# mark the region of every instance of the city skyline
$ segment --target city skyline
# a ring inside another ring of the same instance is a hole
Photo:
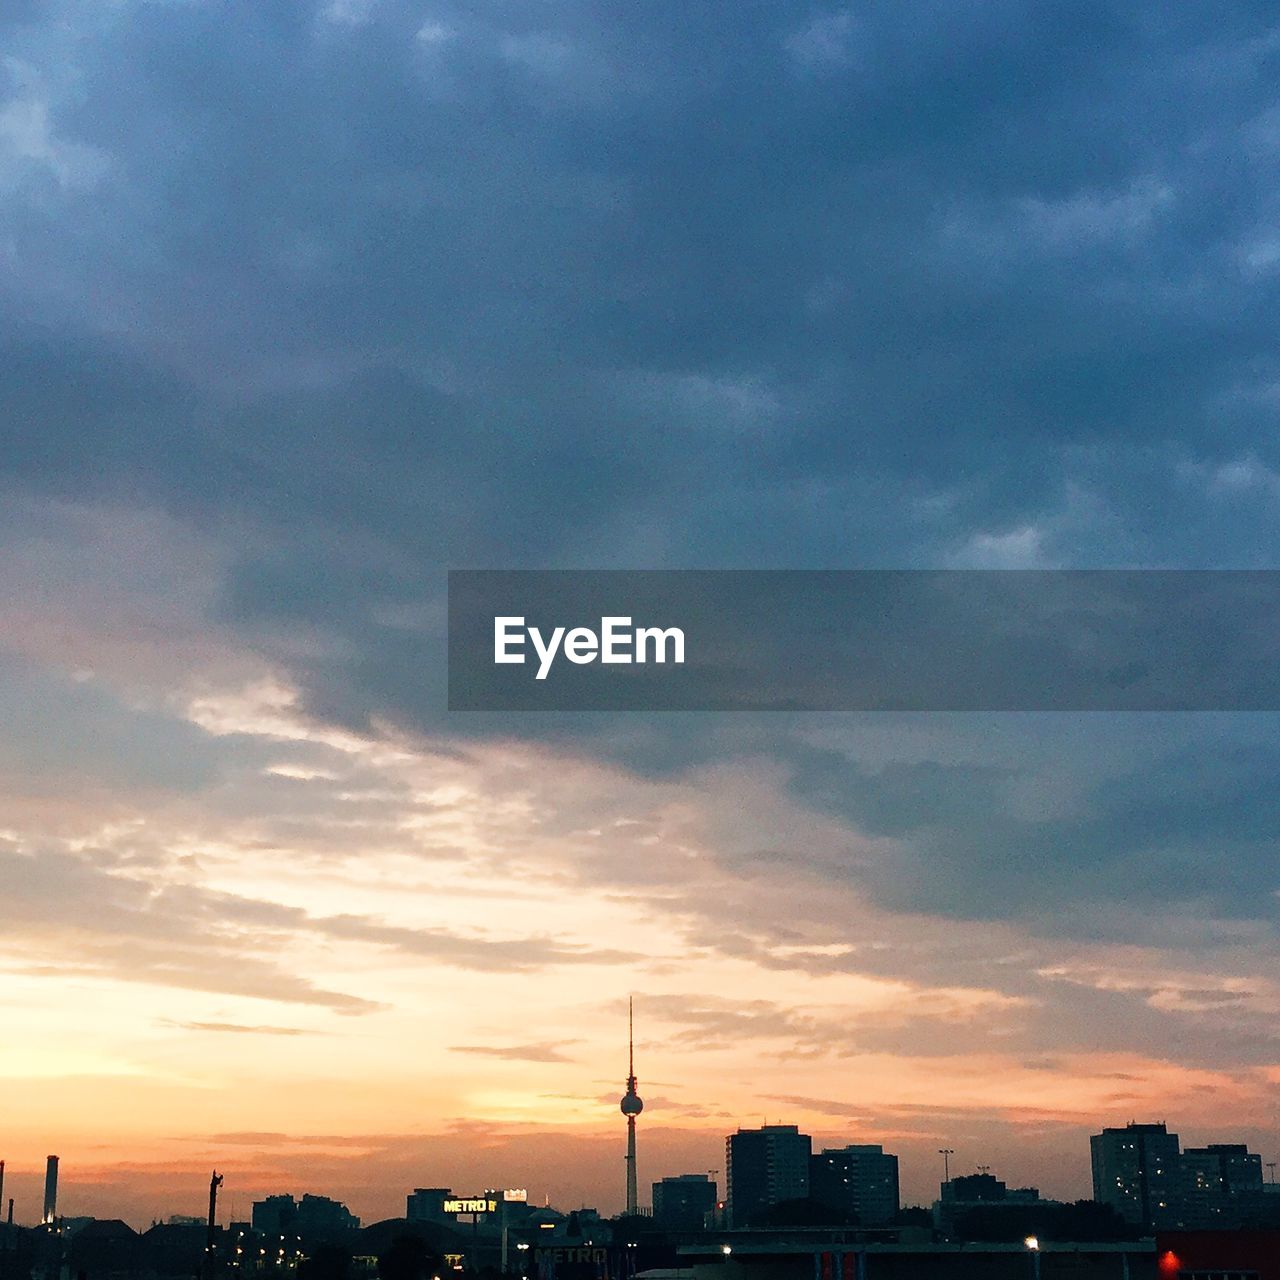
[[[46,1154],[62,1154],[61,1203],[142,1222],[176,1199],[200,1213],[211,1168],[227,1173],[227,1199],[316,1183],[371,1218],[441,1170],[462,1187],[514,1170],[556,1200],[622,1204],[621,996],[634,991],[643,1097],[638,1180],[722,1165],[724,1134],[778,1117],[829,1143],[880,1142],[903,1157],[904,1199],[924,1197],[944,1148],[1058,1196],[1089,1187],[1087,1134],[1134,1117],[1176,1118],[1184,1139],[1280,1151],[1280,879],[1275,814],[1280,742],[1275,714],[449,713],[447,571],[468,568],[1280,568],[1280,114],[1280,26],[1252,2],[1169,13],[1149,1],[709,5],[587,0],[13,0],[0,7],[0,1077],[8,1193],[37,1213]]]
[[[544,1202],[564,1212],[581,1207],[597,1208],[607,1216],[625,1212],[625,1193],[620,1204],[612,1205],[610,1187],[600,1185],[598,1195],[560,1201],[547,1189],[538,1187],[527,1176],[531,1165],[496,1168],[488,1164],[489,1176],[466,1181],[468,1164],[465,1135],[459,1135],[450,1166],[437,1165],[417,1171],[416,1179],[393,1191],[394,1204],[371,1200],[375,1210],[362,1212],[359,1201],[354,1206],[339,1184],[327,1183],[316,1167],[278,1178],[270,1184],[236,1183],[234,1179],[219,1198],[218,1222],[248,1221],[248,1204],[275,1196],[309,1193],[320,1194],[353,1209],[365,1225],[387,1218],[403,1218],[405,1197],[415,1190],[428,1185],[450,1189],[455,1196],[470,1197],[517,1185],[533,1206]],[[848,1150],[886,1152],[895,1162],[893,1181],[901,1206],[919,1205],[929,1208],[949,1178],[963,1181],[977,1175],[989,1176],[993,1169],[1008,1186],[1022,1186],[1032,1182],[1018,1171],[1027,1165],[986,1160],[967,1165],[967,1152],[950,1148],[918,1153],[921,1160],[935,1155],[934,1165],[945,1157],[943,1169],[935,1169],[936,1179],[933,1183],[911,1154],[902,1159],[904,1148],[842,1136],[811,1135],[803,1127],[784,1121],[762,1119],[756,1127],[744,1122],[719,1140],[720,1156],[727,1156],[726,1146],[736,1134],[767,1133],[770,1127],[797,1132],[804,1141],[806,1170],[811,1159],[845,1154]],[[1087,1180],[1078,1186],[1060,1178],[1051,1185],[1038,1186],[1045,1200],[1068,1203],[1099,1198],[1097,1144],[1113,1133],[1121,1140],[1134,1131],[1159,1130],[1163,1137],[1165,1121],[1131,1121],[1086,1134],[1083,1146]],[[68,1207],[65,1198],[58,1202],[58,1217],[130,1218],[128,1213],[118,1211],[122,1201],[101,1198],[101,1187],[85,1181],[73,1168],[69,1188],[73,1203]],[[640,1176],[638,1185],[646,1194],[658,1181],[694,1176],[708,1178],[718,1189],[727,1214],[732,1215],[729,1188],[731,1173],[724,1160],[719,1166],[672,1168]],[[1210,1152],[1250,1147],[1238,1130],[1213,1134],[1198,1148],[1179,1127],[1179,1132],[1169,1131],[1170,1150],[1200,1159]],[[25,1217],[20,1209],[14,1219],[21,1226],[49,1220],[50,1184],[62,1188],[59,1171],[61,1156],[50,1155],[38,1179],[44,1209],[34,1217]],[[18,1168],[15,1172],[9,1159],[4,1170],[4,1199],[24,1203],[24,1192],[38,1181],[34,1172]],[[171,1189],[167,1198],[156,1199],[150,1215],[135,1216],[134,1225],[164,1221],[188,1211],[174,1206]],[[1251,1154],[1257,1179],[1271,1187],[1276,1186],[1276,1162],[1269,1159],[1267,1150]],[[652,1207],[646,1197],[641,1197],[638,1208],[647,1214]],[[237,1166],[224,1163],[224,1172],[217,1175],[219,1188],[224,1187],[225,1169]],[[913,1195],[911,1188],[931,1187],[932,1193]],[[710,1151],[705,1146],[694,1149],[694,1158]],[[773,1203],[789,1198],[779,1192]],[[68,1190],[59,1189],[54,1195],[65,1196]]]

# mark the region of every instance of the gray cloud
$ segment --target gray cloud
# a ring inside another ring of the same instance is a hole
[[[0,296],[0,493],[39,503],[60,497],[161,508],[221,549],[230,565],[207,621],[298,681],[315,715],[354,726],[378,719],[441,739],[509,733],[670,778],[713,761],[779,761],[794,799],[876,841],[875,855],[831,856],[780,840],[730,845],[722,864],[764,878],[798,868],[902,915],[1016,923],[1050,952],[1081,940],[1162,948],[1240,974],[1275,957],[1274,721],[912,722],[865,718],[843,729],[862,743],[816,741],[814,720],[451,720],[442,713],[441,571],[449,565],[1274,564],[1280,521],[1274,332],[1277,286],[1273,14],[1243,1],[1168,22],[1156,5],[878,4],[801,14],[792,6],[558,4],[521,7],[374,5],[366,22],[328,22],[321,5],[61,3],[9,7],[0,178],[5,285]],[[245,898],[142,886],[55,853],[6,863],[5,923],[36,940],[78,930],[82,962],[116,974],[364,1011],[367,1000],[314,988],[253,950],[298,932],[393,948],[435,962],[495,970],[627,960],[620,951],[399,928],[353,915],[316,919]],[[1018,967],[933,945],[783,960],[770,949],[795,923],[694,901],[689,937],[770,964],[986,979],[1046,1000],[1063,1039],[1115,1042],[1168,1029],[1140,992],[1102,994],[1014,977]],[[5,707],[31,740],[34,764],[72,768],[107,783],[208,787],[226,760],[190,731],[139,717],[109,726],[93,692],[52,693],[13,674]],[[1267,1052],[1267,1037],[1215,999],[1196,1016],[1250,1055]],[[713,1009],[686,1033],[702,1044],[741,1030]],[[812,1036],[766,1009],[752,1033]],[[235,962],[208,977],[210,950]]]
[[[77,89],[47,84],[53,134],[110,158],[93,193],[30,194],[13,215],[28,265],[11,304],[29,314],[38,294],[58,337],[14,388],[61,450],[17,440],[8,465],[36,482],[88,484],[90,454],[110,480],[151,446],[149,484],[176,503],[366,529],[412,551],[555,557],[584,530],[597,558],[606,533],[661,516],[680,541],[663,552],[750,563],[791,555],[928,557],[980,530],[1072,518],[1063,479],[1102,490],[1101,507],[1137,478],[1170,494],[1180,462],[1270,453],[1239,391],[1265,385],[1272,279],[1247,258],[1270,218],[1266,29],[1248,5],[1229,6],[1220,25],[1163,30],[1128,6],[1095,5],[1086,18],[1002,4],[988,16],[924,5],[859,14],[856,66],[797,75],[795,11],[782,4],[692,21],[683,10],[569,4],[532,16],[439,11],[440,47],[423,41],[417,8],[383,3],[363,26],[326,24],[317,4],[282,13],[230,2],[171,8],[66,6],[65,28],[28,28],[18,53],[38,68],[73,58]],[[49,274],[107,286],[140,317],[128,344],[83,332],[108,318],[45,286]],[[740,385],[769,387],[756,469],[738,460]],[[1149,523],[1146,546],[1199,546],[1225,513],[1205,494],[1182,531]],[[1068,526],[1061,549],[1078,559],[1116,554]],[[911,486],[949,499],[926,516],[903,504]],[[693,376],[737,408],[682,396]],[[628,391],[638,370],[660,391],[642,402]],[[1243,504],[1232,520],[1274,519]],[[874,477],[889,487],[868,511]],[[768,518],[735,520],[744,503]],[[94,38],[64,49],[77,28]]]

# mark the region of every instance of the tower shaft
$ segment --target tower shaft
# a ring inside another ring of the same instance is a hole
[[[636,1144],[636,1124],[634,1116],[628,1116],[628,1140],[626,1160],[626,1213],[633,1216],[638,1213],[637,1169]]]

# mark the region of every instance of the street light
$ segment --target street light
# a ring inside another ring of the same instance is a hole
[[[727,1258],[732,1252],[732,1247],[728,1244],[724,1244],[722,1247],[722,1251],[723,1255]]]
[[[1037,1236],[1032,1235],[1025,1237],[1024,1244],[1032,1257],[1032,1268],[1033,1280],[1040,1280],[1041,1271],[1040,1254],[1040,1243]]]
[[[955,1154],[955,1150],[948,1148],[939,1149],[938,1154],[942,1155],[944,1160],[944,1182],[949,1182],[949,1158],[951,1154]]]

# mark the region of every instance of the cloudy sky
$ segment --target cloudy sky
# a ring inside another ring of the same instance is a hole
[[[15,0],[0,9],[0,1068],[10,1192],[30,1222],[45,1152],[64,1157],[63,1210],[130,1217],[197,1211],[213,1164],[238,1215],[263,1191],[330,1192],[368,1219],[400,1212],[406,1187],[527,1185],[537,1199],[620,1208],[626,994],[637,996],[642,1185],[663,1174],[723,1168],[723,1134],[765,1118],[801,1123],[821,1142],[880,1141],[902,1154],[906,1198],[933,1198],[941,1148],[1062,1197],[1088,1194],[1087,1133],[1102,1123],[1166,1118],[1190,1140],[1243,1139],[1275,1158],[1280,1061],[1276,833],[1280,738],[1274,716],[454,716],[444,713],[444,571],[451,567],[1275,567],[1280,547],[1280,33],[1273,5],[929,0],[596,3],[591,0]]]

